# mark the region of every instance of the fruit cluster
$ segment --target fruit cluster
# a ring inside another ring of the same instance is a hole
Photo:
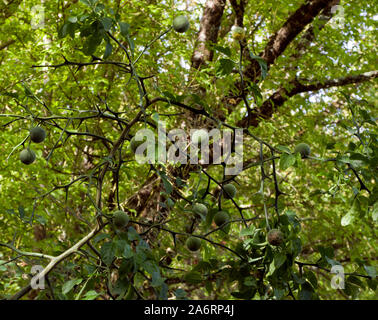
[[[30,130],[30,132],[29,136],[31,141],[35,143],[40,143],[44,141],[46,137],[46,132],[42,127],[36,126]],[[31,164],[35,161],[36,157],[36,155],[34,151],[28,147],[21,151],[19,156],[21,162],[27,165]]]

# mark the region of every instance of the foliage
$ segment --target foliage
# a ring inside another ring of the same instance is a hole
[[[243,171],[235,176],[226,176],[223,165],[198,165],[173,163],[138,164],[133,153],[139,145],[133,138],[139,129],[150,128],[158,135],[157,122],[164,119],[168,130],[176,128],[236,129],[239,120],[264,104],[278,88],[289,90],[299,82],[324,82],[370,71],[376,60],[374,7],[366,1],[344,2],[345,28],[340,30],[329,24],[322,28],[320,16],[313,20],[315,41],[297,56],[298,35],[271,66],[260,55],[273,35],[304,1],[271,1],[249,2],[245,7],[243,35],[233,38],[231,29],[235,14],[231,4],[227,4],[221,25],[217,42],[211,46],[215,56],[198,69],[189,67],[203,10],[201,6],[184,7],[180,1],[108,1],[86,0],[64,2],[44,1],[43,25],[35,28],[36,8],[40,1],[28,0],[0,8],[0,135],[1,141],[0,174],[0,296],[10,298],[30,283],[32,266],[41,265],[49,271],[46,290],[27,290],[26,299],[280,299],[374,299],[377,286],[376,270],[378,202],[376,182],[378,156],[374,81],[300,92],[275,110],[272,118],[258,117],[258,125],[244,127]],[[345,271],[345,288],[337,291],[331,287],[332,267],[342,265]],[[185,33],[173,31],[172,22],[177,15],[189,16],[190,26]],[[241,88],[240,103],[235,110],[228,109],[222,97]],[[39,125],[47,132],[46,138],[37,144],[30,141],[29,131]],[[37,158],[30,166],[20,163],[19,153],[30,146]],[[112,219],[115,209],[128,213],[126,225],[115,229]],[[276,228],[282,232],[283,242],[277,245],[267,243],[268,231]],[[244,71],[252,63],[258,64],[259,74],[257,81],[247,81]],[[295,146],[306,142],[312,153],[302,158]],[[214,218],[221,210],[225,223],[215,223]],[[193,210],[193,204],[202,204],[200,210]],[[193,246],[194,252],[187,248],[188,238]]]

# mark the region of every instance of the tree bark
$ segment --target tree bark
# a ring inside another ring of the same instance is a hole
[[[213,57],[213,50],[209,47],[209,43],[216,43],[221,22],[221,20],[224,10],[226,2],[225,0],[208,0],[205,5],[204,12],[200,24],[200,28],[199,32],[197,36],[197,44],[192,56],[192,68],[199,69],[207,61],[211,61]]]

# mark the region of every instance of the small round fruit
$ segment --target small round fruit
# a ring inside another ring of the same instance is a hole
[[[136,153],[137,148],[147,140],[143,139],[142,141],[136,141],[135,137],[133,137],[130,141],[130,147],[134,154],[135,153]]]
[[[208,212],[208,211],[207,207],[203,204],[199,203],[195,203],[192,208],[193,210],[193,212],[197,213],[195,214],[206,216]]]
[[[226,199],[234,198],[236,194],[237,191],[235,186],[232,184],[227,184],[223,186],[224,191],[224,195]]]
[[[295,148],[294,153],[300,153],[302,158],[305,158],[309,156],[311,152],[311,150],[308,144],[304,143],[299,143]]]
[[[188,18],[185,16],[181,15],[174,18],[173,23],[173,27],[176,32],[182,33],[186,32],[189,28],[190,24]]]
[[[116,211],[115,211],[113,215],[113,222],[116,228],[120,228],[119,229],[124,227],[128,224],[129,220],[129,216],[123,211],[120,210]]]
[[[219,227],[220,226],[228,222],[230,217],[228,213],[224,211],[219,211],[219,212],[215,214],[214,219],[215,224]]]
[[[25,164],[28,165],[34,162],[36,158],[36,156],[33,150],[32,150],[28,148],[27,149],[23,149],[20,153],[19,158],[20,156],[20,161]]]
[[[231,30],[232,32],[232,38],[235,40],[240,41],[244,39],[245,37],[245,32],[244,28],[236,26],[233,26]]]
[[[267,235],[267,241],[273,246],[278,246],[282,244],[284,240],[284,236],[282,232],[278,229],[273,229],[269,231]]]
[[[189,250],[194,252],[195,251],[199,250],[201,246],[201,240],[199,238],[190,236],[186,241],[186,245]]]
[[[36,143],[40,143],[44,141],[46,137],[46,131],[41,127],[37,127],[39,126],[32,128],[30,131],[30,137],[31,141],[35,142]]]

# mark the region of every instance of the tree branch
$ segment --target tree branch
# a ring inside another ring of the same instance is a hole
[[[6,48],[12,44],[16,42],[15,41],[14,39],[11,39],[5,42],[0,44],[0,51]]]
[[[192,68],[198,69],[202,65],[207,61],[211,61],[213,57],[213,51],[208,47],[208,43],[216,43],[223,13],[226,2],[225,0],[207,0],[205,6],[203,15],[200,24],[200,28],[199,32],[197,36],[197,43],[192,56]]]
[[[360,83],[372,80],[378,77],[378,70],[355,75],[348,76],[342,78],[316,82],[311,84],[303,84],[296,80],[292,81],[292,89],[287,89],[282,87],[270,96],[257,111],[251,113],[250,120],[250,125],[256,127],[259,125],[259,118],[267,119],[273,116],[275,108],[281,106],[291,97],[297,94],[310,91],[315,92],[324,89]],[[238,122],[238,126],[245,127],[248,123],[248,116]]]
[[[278,31],[271,36],[264,50],[258,55],[266,61],[268,69],[284,51],[286,48],[296,37],[300,33],[306,28],[306,26],[312,22],[316,16],[332,2],[335,0],[308,0],[292,14]],[[261,72],[260,65],[256,60],[248,56],[249,63],[244,70],[244,75],[246,82],[251,82],[258,83]],[[223,100],[228,110],[234,110],[241,101],[241,97],[240,93],[235,94],[235,93],[230,92]],[[240,82],[236,82],[235,87],[240,91]]]
[[[266,60],[268,66],[274,63],[277,58],[283,53],[286,48],[295,38],[299,33],[303,31],[306,26],[313,21],[313,20],[327,5],[331,1],[327,0],[311,0],[305,2],[300,8],[293,13],[279,30],[271,37],[262,54],[262,58]]]

